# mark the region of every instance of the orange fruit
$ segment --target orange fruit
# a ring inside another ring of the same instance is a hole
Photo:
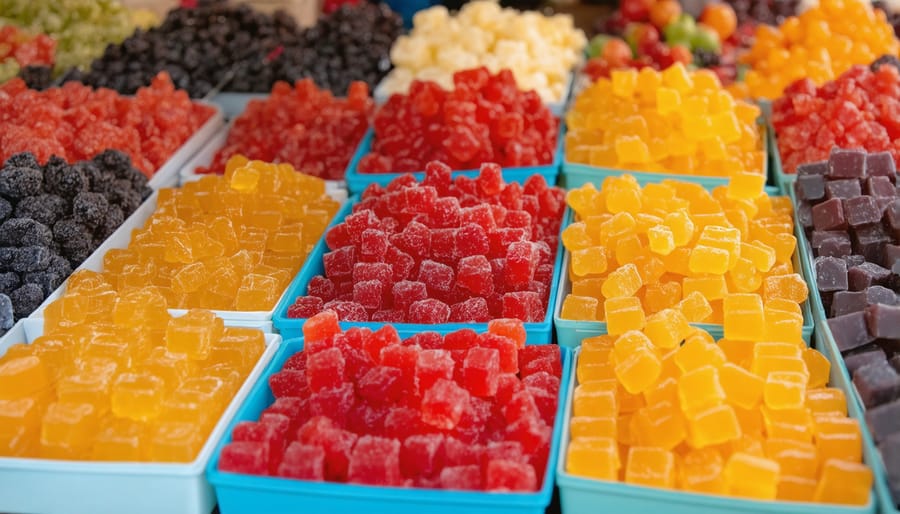
[[[716,31],[719,36],[721,41],[725,41],[733,34],[737,26],[737,20],[736,15],[733,9],[730,5],[722,3],[715,3],[707,6],[703,11],[700,18],[700,22]]]
[[[676,0],[661,0],[654,3],[650,9],[650,22],[656,27],[661,30],[667,25],[673,22],[681,15],[682,11],[680,3]]]

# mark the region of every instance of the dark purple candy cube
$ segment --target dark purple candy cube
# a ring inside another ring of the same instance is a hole
[[[885,209],[883,215],[885,226],[888,228],[895,239],[900,239],[900,199],[894,199]]]
[[[839,350],[844,352],[858,348],[874,340],[874,338],[869,335],[866,323],[865,312],[855,312],[835,317],[827,320],[827,323],[832,333]]]
[[[828,161],[818,161],[799,165],[796,169],[798,177],[808,175],[825,175],[828,173],[829,165]]]
[[[853,232],[852,240],[854,253],[864,256],[867,261],[876,263],[882,261],[885,246],[891,242],[891,238],[884,230],[881,225],[868,225],[870,226],[857,227]]]
[[[855,266],[858,266],[866,262],[865,256],[852,254],[850,255],[843,255],[839,257],[846,262],[848,269]]]
[[[863,178],[866,174],[867,155],[864,150],[858,149],[843,149],[835,147],[831,151],[828,161],[828,176],[831,178]]]
[[[830,313],[830,317],[836,317],[855,312],[860,312],[864,311],[867,305],[866,298],[866,293],[863,291],[839,291],[834,294],[831,305]]]
[[[844,356],[844,362],[851,376],[859,369],[869,364],[886,360],[886,356],[882,348],[876,344],[872,344],[855,350]]]
[[[892,290],[880,285],[877,285],[866,288],[865,293],[866,301],[867,305],[879,304],[890,305],[897,305],[897,295]]]
[[[884,250],[884,257],[882,261],[882,266],[889,268],[893,267],[894,263],[900,260],[900,246],[892,244],[886,244]]]
[[[810,236],[810,241],[812,248],[819,249],[824,242],[833,239],[846,240],[849,245],[850,241],[850,237],[845,231],[830,231],[814,230]]]
[[[847,265],[842,259],[834,257],[817,257],[815,260],[816,282],[818,290],[824,292],[848,290],[848,278]]]
[[[797,220],[803,228],[807,229],[811,229],[813,226],[812,210],[812,206],[806,203],[802,203],[797,206]]]
[[[832,230],[845,228],[847,223],[841,199],[837,198],[832,198],[816,205],[812,207],[813,224],[816,230]]]
[[[865,420],[871,432],[876,443],[887,440],[892,435],[900,431],[900,400],[896,400],[870,409],[865,414]]]
[[[865,259],[860,256],[856,256],[852,255],[852,244],[849,237],[844,238],[834,238],[823,241],[816,255],[824,257],[836,257],[845,259],[849,257],[860,257],[860,263],[865,262]],[[848,267],[851,265],[848,261]]]
[[[798,176],[795,186],[795,190],[799,199],[804,201],[813,203],[819,200],[824,199],[825,195],[825,177],[821,175],[806,175],[802,176]]]
[[[884,359],[859,368],[853,376],[853,381],[862,402],[868,408],[890,402],[900,397],[900,374]]]
[[[865,181],[865,185],[864,190],[865,194],[875,197],[883,197],[894,198],[896,195],[895,187],[890,178],[886,176],[869,176]]]
[[[853,198],[861,195],[862,191],[859,179],[843,179],[841,180],[836,180],[828,181],[825,186],[826,194],[826,198],[831,199],[835,198],[846,199]]]
[[[876,338],[891,339],[895,339],[900,338],[900,306],[880,304],[868,305],[865,312],[866,321],[870,335]]]
[[[896,168],[894,159],[890,152],[883,152],[869,153],[866,157],[866,173],[868,177],[877,176],[885,176],[893,178],[896,174]]]
[[[900,498],[900,434],[893,434],[883,441],[878,446],[888,477],[889,487],[893,498]]]
[[[874,285],[881,285],[886,283],[890,277],[891,271],[871,262],[865,262],[857,266],[854,266],[848,270],[848,278],[849,290],[854,291],[862,291]]]
[[[873,197],[865,195],[843,200],[843,211],[848,224],[852,227],[856,227],[880,222],[882,215],[877,203]]]

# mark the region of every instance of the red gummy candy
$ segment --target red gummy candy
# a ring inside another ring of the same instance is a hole
[[[269,472],[268,457],[269,453],[269,446],[263,442],[249,441],[236,441],[228,444],[223,447],[220,455],[218,467],[220,471],[249,474],[258,475],[267,475]]]
[[[462,465],[460,466],[454,466],[446,467],[441,471],[440,478],[440,484],[442,488],[453,490],[478,490],[482,489],[482,481],[481,466],[477,465]]]
[[[303,425],[298,432],[297,439],[301,443],[322,448],[326,454],[325,469],[325,476],[326,480],[341,481],[346,480],[352,448],[358,439],[357,435],[339,428],[331,419],[321,416],[316,416]]]
[[[306,374],[310,390],[315,393],[327,388],[335,388],[340,386],[344,383],[345,377],[345,359],[341,351],[337,348],[333,347],[308,356]]]
[[[356,483],[385,486],[397,486],[403,483],[400,468],[400,444],[399,440],[368,436],[364,436],[359,438],[351,454],[347,480],[351,483]]]
[[[485,473],[485,489],[489,491],[506,491],[510,492],[519,491],[531,491],[537,488],[537,480],[535,471],[531,465],[525,464],[515,461],[498,459],[488,462]]]
[[[444,444],[445,436],[440,434],[411,435],[404,440],[400,453],[400,466],[403,476],[411,478],[424,476],[431,477],[443,468],[445,456],[444,451]]]
[[[500,355],[499,350],[491,348],[477,347],[468,350],[463,366],[464,386],[473,396],[486,397],[494,396],[497,391],[499,376],[501,372],[500,367]]]
[[[333,311],[325,311],[312,317],[304,323],[303,328],[304,339],[307,344],[312,341],[317,341],[324,340],[336,334],[341,332],[337,314]]]
[[[469,393],[454,382],[446,379],[439,379],[434,385],[425,392],[422,401],[422,420],[426,423],[437,428],[446,430],[456,427],[469,401]]]
[[[492,334],[509,338],[515,341],[519,348],[525,347],[525,343],[527,338],[527,334],[521,320],[504,318],[489,320],[488,327],[488,332]],[[554,347],[552,345],[533,345],[532,348]]]
[[[429,298],[431,299],[421,300],[413,303],[409,309],[408,321],[411,323],[424,324],[433,324],[444,323],[448,321],[450,316],[450,307],[438,300]]]
[[[324,449],[320,447],[310,445],[306,445],[296,441],[291,443],[285,451],[284,456],[277,470],[277,475],[279,476],[297,479],[320,481],[325,480],[325,461],[326,455]]]

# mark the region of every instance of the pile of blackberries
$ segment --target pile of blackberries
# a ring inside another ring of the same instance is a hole
[[[734,8],[739,23],[744,23],[750,21],[772,25],[779,25],[788,17],[796,15],[800,4],[800,0],[731,0],[727,2]]]
[[[159,71],[168,71],[176,87],[187,90],[192,97],[203,97],[229,73],[235,72],[224,91],[268,93],[276,81],[311,78],[321,87],[327,88],[337,95],[344,96],[351,81],[364,80],[373,88],[390,69],[389,49],[402,29],[402,20],[386,6],[365,3],[355,6],[346,6],[319,20],[317,24],[307,29],[301,29],[290,15],[280,10],[269,16],[245,5],[232,5],[228,2],[212,0],[200,3],[196,8],[177,8],[170,11],[161,25],[146,31],[139,30],[120,44],[108,46],[103,55],[92,63],[89,72],[70,70],[63,80],[77,80],[96,87],[107,87],[124,94],[132,94],[140,87],[148,84]],[[40,78],[32,71],[30,84],[40,85]]]
[[[0,329],[9,329],[15,319],[28,316],[52,292],[110,235],[131,215],[152,192],[143,173],[133,167],[128,155],[116,150],[107,150],[90,160],[70,164],[54,156],[42,167],[31,153],[19,153],[9,158],[0,170]]]

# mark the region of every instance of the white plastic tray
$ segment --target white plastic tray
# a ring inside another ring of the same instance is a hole
[[[239,407],[261,375],[280,345],[282,337],[272,334],[265,334],[267,348],[223,413],[194,462],[185,464],[163,463],[128,463],[71,461],[25,458],[0,458],[0,511],[51,514],[164,514],[209,514],[217,503],[214,490],[207,480],[204,471],[213,451]],[[43,333],[42,321],[30,319],[16,324],[0,341],[0,356],[13,344],[32,341]]]
[[[545,103],[553,115],[561,118],[567,110],[568,101],[571,94],[575,73],[571,71],[567,74],[567,79],[563,91],[563,95],[559,100]],[[374,90],[373,95],[375,102],[378,106],[385,104],[391,95],[385,91],[385,83],[390,74],[384,77],[379,83]]]
[[[183,184],[201,179],[208,174],[198,174],[194,173],[197,168],[201,167],[205,167],[211,164],[218,150],[224,146],[234,121],[234,119],[226,125],[219,127],[215,133],[207,140],[206,144],[187,161],[181,168],[179,179],[179,184]],[[325,180],[327,193],[338,202],[343,203],[347,201],[348,196],[346,184],[345,180]]]
[[[252,100],[261,99],[265,99],[269,93],[250,93],[228,92],[222,92],[213,97],[211,102],[221,108],[224,114],[227,119],[232,119],[243,113],[246,108],[247,103]]]
[[[179,173],[186,162],[205,146],[211,137],[219,131],[224,124],[224,117],[221,109],[214,103],[195,101],[214,108],[214,112],[206,122],[164,163],[150,179],[148,185],[155,190],[167,187],[177,186],[179,182]]]

